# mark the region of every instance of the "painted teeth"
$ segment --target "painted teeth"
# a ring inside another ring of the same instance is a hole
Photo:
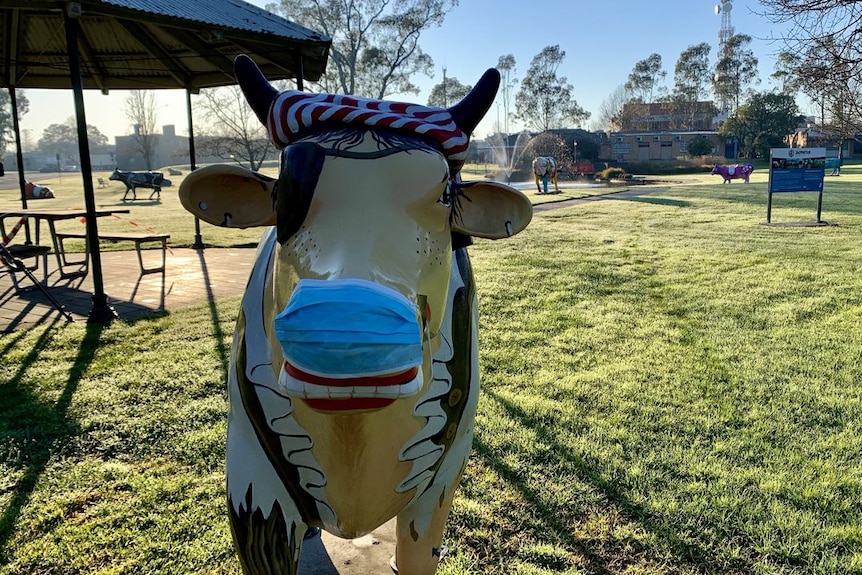
[[[422,379],[422,372],[421,367],[417,372],[416,376],[408,382],[398,385],[376,386],[331,386],[312,384],[298,379],[288,374],[282,366],[279,378],[279,386],[291,396],[307,399],[339,399],[372,398],[398,399],[412,396],[418,393],[421,387]]]

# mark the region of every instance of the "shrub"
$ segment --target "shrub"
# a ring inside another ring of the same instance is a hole
[[[694,138],[687,143],[687,152],[693,157],[698,157],[710,154],[713,152],[714,146],[712,142],[705,138]]]
[[[619,167],[609,167],[597,173],[595,177],[598,179],[606,180],[613,179],[617,179],[621,178],[625,175],[625,171]]]

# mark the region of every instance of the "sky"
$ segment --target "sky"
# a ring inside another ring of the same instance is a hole
[[[433,86],[442,81],[443,72],[465,84],[474,85],[486,69],[495,66],[500,56],[512,54],[516,60],[515,78],[523,78],[533,58],[546,46],[559,45],[566,57],[556,72],[573,86],[573,95],[580,106],[597,119],[602,102],[624,83],[636,63],[655,53],[661,55],[668,88],[672,83],[674,66],[681,52],[690,46],[705,42],[712,46],[711,61],[715,61],[721,17],[713,11],[718,0],[612,0],[580,2],[573,0],[460,0],[459,5],[447,15],[442,26],[423,32],[419,46],[435,60],[434,77],[414,76],[413,80],[421,89],[420,94],[398,94],[391,99],[425,104]],[[749,34],[753,39],[751,48],[759,60],[760,90],[770,89],[775,84],[769,79],[781,44],[772,39],[781,35],[767,20],[755,13],[763,9],[758,0],[734,0],[730,20],[736,33]],[[75,114],[71,90],[26,90],[31,109],[21,120],[22,140],[26,150],[34,147],[46,126],[63,123]],[[127,92],[115,90],[106,96],[94,90],[85,92],[85,111],[87,123],[95,126],[113,142],[114,136],[128,134],[130,130],[123,108]],[[185,91],[180,90],[158,90],[158,125],[174,124],[178,134],[188,135]],[[473,133],[475,138],[491,134],[499,118],[502,125],[502,108],[497,102]],[[271,0],[251,0],[252,4],[262,7]],[[510,131],[515,132],[523,127],[510,120]],[[811,113],[800,100],[802,113]]]

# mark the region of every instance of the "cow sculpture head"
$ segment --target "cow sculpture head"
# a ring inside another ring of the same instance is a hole
[[[245,573],[295,572],[304,532],[314,525],[346,539],[364,535],[397,516],[397,565],[404,574],[432,574],[436,569],[446,517],[471,444],[478,389],[476,296],[466,248],[471,237],[506,238],[522,230],[531,221],[532,205],[522,193],[496,182],[465,183],[457,175],[466,154],[469,135],[493,101],[500,77],[490,69],[463,102],[446,109],[322,94],[275,91],[250,59],[240,55],[235,62],[237,77],[250,105],[282,151],[279,173],[275,178],[235,166],[212,166],[192,172],[179,188],[182,205],[203,220],[222,227],[266,227],[238,319],[230,372],[227,472],[232,531]]]

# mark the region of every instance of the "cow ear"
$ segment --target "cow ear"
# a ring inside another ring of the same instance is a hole
[[[213,165],[198,169],[187,176],[180,186],[179,197],[184,208],[205,222],[222,227],[243,228],[274,225],[276,221],[276,213],[273,207],[272,190],[275,184],[275,179],[239,166],[231,165]]]
[[[461,183],[458,200],[451,227],[452,231],[471,236],[492,239],[500,239],[509,237],[523,230],[531,220],[533,211],[531,203],[527,196],[515,189],[499,182],[488,181]]]

